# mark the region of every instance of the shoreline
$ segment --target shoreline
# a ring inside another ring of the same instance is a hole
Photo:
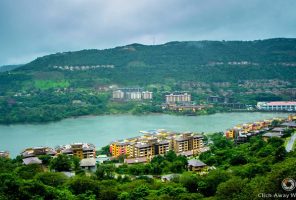
[[[129,112],[124,113],[110,114],[112,113],[104,114],[97,114],[99,115],[92,114],[77,116],[72,116],[56,120],[41,122],[27,122],[7,123],[0,123],[0,126],[4,126],[23,125],[38,125],[49,124],[58,122],[69,119],[89,118],[103,116],[121,116],[125,115],[134,116],[139,116],[158,115],[163,115],[182,116],[192,117],[203,116],[212,115],[220,113],[273,113],[288,114],[286,115],[292,114],[296,114],[296,112],[280,111],[279,112],[275,111],[262,111],[254,110],[256,111],[244,110],[237,110],[235,111],[223,111],[211,113],[200,114],[192,115],[179,113],[169,112],[162,112],[154,113],[156,112],[147,113],[143,113],[133,114]]]

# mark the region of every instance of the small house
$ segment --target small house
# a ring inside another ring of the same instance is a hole
[[[23,164],[27,165],[34,164],[42,164],[42,161],[37,157],[27,157],[29,158],[24,158],[23,160]]]
[[[80,163],[80,167],[85,170],[94,171],[96,170],[96,159],[94,158],[85,158],[81,160]]]
[[[188,170],[190,171],[199,172],[207,168],[207,165],[201,161],[196,159],[190,159],[192,160],[188,160]]]
[[[263,133],[262,137],[264,141],[267,141],[269,138],[276,137],[280,138],[284,135],[282,133],[276,132],[268,132],[264,134]]]

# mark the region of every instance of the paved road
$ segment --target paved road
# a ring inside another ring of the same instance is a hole
[[[289,141],[286,146],[286,151],[289,152],[292,150],[294,142],[295,142],[296,138],[296,133],[294,133],[291,137]]]

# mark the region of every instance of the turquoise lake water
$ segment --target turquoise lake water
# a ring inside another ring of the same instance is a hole
[[[108,144],[114,140],[123,139],[140,135],[139,130],[166,129],[172,131],[189,131],[210,133],[212,132],[223,131],[238,124],[277,117],[287,117],[288,113],[261,113],[223,113],[201,116],[185,116],[163,115],[147,115],[143,116],[125,115],[92,116],[88,117],[72,118],[56,122],[44,124],[21,124],[5,126],[0,124],[0,150],[6,150],[10,152],[11,157],[15,157],[24,149],[28,147],[39,146],[47,146],[54,147],[58,145],[66,144],[76,142],[89,142],[95,144],[99,148]]]

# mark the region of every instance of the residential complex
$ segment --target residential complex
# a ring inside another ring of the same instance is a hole
[[[266,141],[270,138],[275,137],[282,137],[287,129],[294,129],[296,128],[296,124],[294,120],[296,119],[296,115],[291,115],[287,117],[289,118],[275,118],[267,120],[257,122],[249,123],[238,125],[230,129],[226,130],[225,135],[226,137],[230,139],[234,139],[235,143],[242,143],[247,142],[249,137],[254,136],[259,134],[262,135],[263,140]],[[272,123],[275,122],[277,123]]]
[[[226,130],[225,135],[228,138],[235,139],[240,136],[252,133],[257,133],[261,130],[267,130],[266,128],[271,124],[272,120],[265,120],[263,121],[255,122],[251,123],[247,123],[239,125],[236,126],[230,129]]]
[[[70,155],[76,156],[77,157],[81,159],[86,158],[95,158],[96,156],[96,150],[95,145],[88,143],[73,143],[75,144],[70,144],[57,147],[56,149],[57,153],[65,154]]]
[[[259,110],[274,111],[296,111],[296,101],[275,101],[271,102],[259,102],[257,103],[257,107]]]
[[[152,132],[141,132],[144,134],[141,136],[127,139],[119,141],[112,142],[110,146],[110,152],[113,157],[117,157],[121,155],[125,155],[129,158],[152,157],[156,155],[162,155],[171,150],[175,151],[177,154],[181,154],[185,152],[188,153],[185,155],[196,155],[202,150],[203,146],[203,136],[198,134],[189,132],[187,133],[173,133],[163,130],[159,130]]]
[[[151,100],[153,97],[153,93],[148,91],[143,91],[143,89],[141,88],[120,88],[118,89],[113,91],[113,92],[112,96],[114,100]]]
[[[53,148],[47,147],[33,147],[25,149],[21,154],[23,158],[30,158],[37,157],[41,155],[46,155],[55,156],[59,154],[66,154],[68,155],[75,156],[81,159],[86,158],[95,158],[96,154],[96,149],[94,145],[93,144],[85,143],[73,143],[75,144],[71,144],[59,146],[54,150]]]

